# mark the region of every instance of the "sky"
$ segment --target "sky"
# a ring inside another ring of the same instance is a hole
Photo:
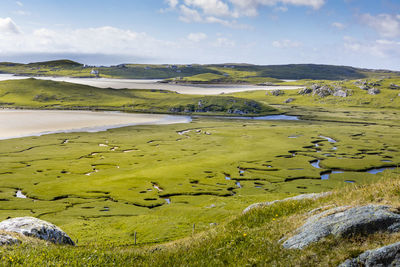
[[[8,61],[25,63],[66,58],[90,65],[110,65],[122,63],[172,63],[176,64],[209,63],[247,63],[263,65],[308,63],[342,65],[366,68],[400,70],[400,0],[96,0],[19,0],[0,0],[0,61]]]

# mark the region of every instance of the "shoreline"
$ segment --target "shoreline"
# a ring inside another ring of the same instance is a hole
[[[66,110],[34,110],[12,109],[0,109],[0,140],[10,139],[59,133],[84,132],[99,132],[111,129],[139,125],[160,125],[184,123],[190,123],[192,120],[190,116],[185,116],[157,114],[130,113],[126,113],[111,111],[88,111]]]
[[[12,74],[0,74],[0,81],[35,78],[41,80],[48,80],[73,83],[86,85],[101,88],[125,89],[134,90],[139,90],[143,89],[148,90],[161,90],[172,91],[180,94],[199,95],[213,95],[228,94],[249,91],[268,91],[277,89],[282,90],[296,90],[304,88],[304,86],[288,86],[284,85],[264,86],[254,85],[232,84],[207,84],[203,85],[195,84],[184,85],[163,83],[159,83],[160,80],[152,80],[122,79],[100,78],[80,78],[39,76],[41,77],[15,76]]]

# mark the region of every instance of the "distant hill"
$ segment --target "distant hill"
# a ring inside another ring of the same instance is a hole
[[[386,75],[400,75],[400,72],[398,72],[387,70],[380,70],[364,69],[347,66],[326,65],[316,64],[299,64],[277,65],[264,65],[236,64],[226,64],[204,65],[208,67],[214,67],[228,69],[234,69],[237,71],[249,71],[258,72],[260,77],[269,77],[279,79],[291,79],[295,80],[304,79],[327,80],[359,79],[366,78],[377,74]]]
[[[165,79],[186,77],[190,77],[202,74],[225,77],[223,79],[235,83],[261,83],[269,80],[264,78],[297,80],[304,79],[327,80],[361,79],[366,78],[377,78],[391,76],[400,76],[400,72],[385,70],[378,70],[364,69],[347,66],[342,66],[311,64],[268,65],[258,65],[233,63],[200,65],[198,64],[189,65],[155,64],[121,64],[107,67],[103,66],[98,67],[85,65],[74,61],[64,59],[60,60],[23,64],[8,62],[0,63],[0,73],[11,73],[19,75],[40,76],[58,76],[81,77],[95,77],[91,72],[93,68],[98,71],[100,77],[109,78],[148,79]],[[209,81],[204,81],[212,83],[212,79]],[[190,81],[194,79],[186,79]]]
[[[32,67],[53,67],[51,68],[58,67],[69,67],[67,68],[74,67],[81,67],[84,65],[82,64],[71,60],[63,59],[64,60],[59,60],[40,62],[36,62],[27,64],[27,66]]]

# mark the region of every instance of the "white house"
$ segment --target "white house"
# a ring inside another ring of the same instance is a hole
[[[90,73],[91,74],[97,76],[99,76],[99,71],[94,69],[92,69]]]

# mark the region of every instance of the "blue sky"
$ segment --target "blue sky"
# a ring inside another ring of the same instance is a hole
[[[147,0],[71,0],[65,1],[43,0],[2,0],[0,12],[0,61],[28,62],[64,58],[68,58],[89,64],[106,65],[121,63],[219,63],[231,62],[262,64],[314,63],[342,65],[370,68],[382,68],[400,70],[400,2],[396,0]]]

